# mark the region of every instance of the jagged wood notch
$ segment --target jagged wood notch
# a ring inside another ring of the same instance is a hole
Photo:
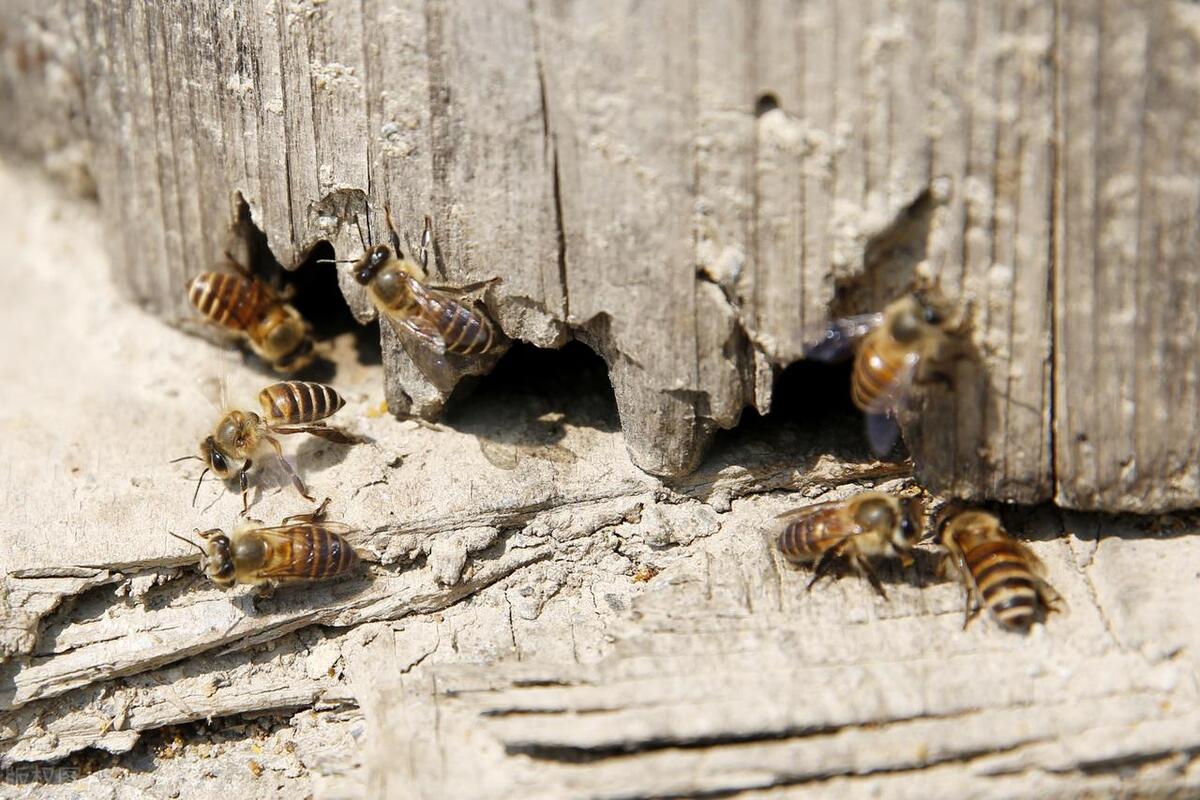
[[[128,292],[167,317],[183,311],[183,283],[219,255],[232,191],[241,190],[281,263],[293,267],[321,239],[348,256],[362,249],[356,219],[377,239],[387,210],[414,239],[426,213],[435,221],[437,267],[448,284],[503,278],[487,295],[488,309],[509,337],[547,348],[580,338],[606,360],[627,444],[640,467],[674,477],[692,471],[716,430],[733,426],[746,406],[768,410],[774,371],[796,360],[845,297],[881,300],[903,284],[916,262],[973,310],[971,337],[981,362],[950,392],[933,393],[908,436],[918,474],[931,488],[971,496],[1092,508],[1149,511],[1200,504],[1197,247],[1200,171],[1199,29],[1190,4],[1011,0],[984,6],[927,0],[889,6],[820,2],[661,4],[403,2],[126,4],[51,2],[36,13],[39,53],[63,69],[25,68],[0,76],[5,96],[27,99],[0,123],[0,138],[25,150],[44,119],[63,119],[95,151],[88,163],[111,227],[117,276]],[[392,410],[435,416],[462,375],[490,370],[490,361],[439,373],[382,327]],[[360,320],[371,313],[343,268],[341,285]],[[17,54],[26,18],[16,17],[4,47]],[[59,135],[44,145],[59,164],[73,154]]]

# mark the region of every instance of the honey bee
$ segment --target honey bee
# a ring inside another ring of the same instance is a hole
[[[288,517],[277,527],[263,527],[258,521],[246,520],[228,536],[221,528],[196,533],[205,541],[205,547],[175,533],[168,533],[201,551],[201,569],[213,583],[222,588],[231,588],[237,584],[261,585],[316,581],[343,576],[355,569],[361,561],[358,554],[343,536],[352,529],[347,525],[323,520],[328,498],[313,513]]]
[[[935,541],[946,551],[939,565],[939,574],[946,578],[951,571],[964,587],[966,605],[964,629],[981,607],[986,606],[1000,625],[1014,631],[1027,632],[1032,625],[1063,602],[1061,597],[1045,579],[1045,566],[1032,551],[1010,537],[997,517],[987,512],[955,510],[943,515]]]
[[[248,473],[253,464],[252,460],[265,445],[269,445],[300,495],[311,501],[301,479],[283,456],[282,448],[275,434],[307,433],[336,443],[353,444],[361,442],[358,438],[339,430],[328,427],[321,421],[337,412],[344,404],[344,400],[330,387],[313,382],[287,381],[270,385],[258,393],[262,414],[238,410],[230,410],[218,422],[213,432],[201,442],[199,459],[206,464],[198,480],[194,502],[204,476],[210,470],[223,480],[229,479],[236,473],[239,479],[243,503],[243,513],[248,510]],[[197,456],[185,456],[177,461]]]
[[[779,515],[785,523],[777,538],[778,549],[788,562],[799,565],[817,562],[813,577],[808,585],[809,590],[830,569],[835,559],[845,557],[856,572],[868,579],[872,586],[885,599],[886,592],[868,560],[875,557],[899,557],[906,568],[913,563],[911,552],[920,536],[922,511],[920,502],[915,498],[897,498],[881,492],[864,492],[843,500],[820,503]]]
[[[356,281],[365,287],[372,301],[382,314],[398,326],[414,334],[437,350],[465,356],[479,355],[495,349],[504,339],[487,316],[465,304],[444,287],[435,287],[427,282],[428,255],[431,241],[431,220],[426,216],[418,263],[404,255],[388,214],[392,245],[380,244],[371,247],[354,263],[353,274]],[[463,287],[459,293],[476,287]]]
[[[926,291],[915,291],[894,301],[880,313],[865,314],[834,320],[827,329],[822,340],[805,351],[806,358],[828,362],[840,361],[854,355],[851,392],[854,404],[866,414],[868,441],[876,455],[886,455],[893,448],[899,433],[897,415],[906,408],[914,383],[950,380],[941,368],[950,352],[958,326],[948,315],[945,302]]]
[[[188,283],[187,289],[190,302],[209,321],[235,333],[246,340],[253,352],[277,372],[290,373],[305,368],[315,357],[311,326],[282,296],[252,274],[227,252],[226,260],[238,274],[219,272],[202,272]]]

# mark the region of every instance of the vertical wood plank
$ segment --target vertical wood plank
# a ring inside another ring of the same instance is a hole
[[[694,2],[653,8],[547,0],[482,7],[458,0],[283,3],[279,0],[131,7],[92,0],[33,11],[44,31],[7,27],[48,46],[37,52],[0,37],[0,59],[61,90],[46,93],[46,109],[78,128],[109,226],[118,279],[129,295],[165,318],[191,316],[181,286],[226,247],[233,192],[241,192],[279,261],[293,268],[316,241],[329,239],[343,258],[359,252],[358,219],[368,239],[382,239],[386,209],[414,241],[426,213],[433,218],[445,283],[504,279],[486,293],[487,308],[511,336],[551,348],[578,337],[606,357],[634,459],[651,472],[678,476],[695,466],[714,428],[733,426],[746,405],[768,410],[773,372],[796,360],[831,315],[876,309],[904,288],[917,266],[970,308],[972,358],[957,367],[953,391],[930,387],[907,434],[919,478],[932,489],[961,496],[1147,511],[1200,503],[1196,450],[1197,225],[1198,28],[1195,9],[1185,4],[1013,0],[989,5],[937,0]],[[489,371],[495,359],[445,368],[383,326],[389,402],[399,412],[435,416],[462,376]],[[31,148],[25,110],[0,122],[0,141]],[[364,322],[373,313],[344,267],[338,278],[349,303]],[[0,96],[37,103],[23,84],[5,78]],[[62,154],[64,137],[47,137],[46,149]]]

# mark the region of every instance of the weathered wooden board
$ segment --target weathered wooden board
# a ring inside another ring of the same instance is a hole
[[[615,630],[618,640],[609,657],[589,665],[515,664],[488,668],[449,666],[387,680],[393,651],[382,641],[364,655],[373,691],[359,697],[372,733],[368,785],[381,797],[431,796],[460,797],[703,797],[787,786],[789,797],[904,797],[937,794],[978,797],[1079,797],[1113,792],[1197,791],[1195,756],[1200,699],[1195,690],[1192,625],[1155,611],[1174,604],[1191,571],[1180,562],[1180,550],[1196,551],[1195,540],[1131,540],[1112,537],[1118,528],[1081,518],[1066,520],[1068,536],[1034,544],[1073,610],[1026,638],[1003,634],[985,617],[963,631],[961,597],[956,587],[889,583],[890,603],[878,602],[861,582],[844,578],[806,594],[807,576],[784,570],[753,523],[778,507],[760,497],[736,503],[719,536],[699,541],[696,556],[657,577],[634,602],[632,620]],[[1153,589],[1128,568],[1132,557],[1162,576]]]
[[[240,191],[280,263],[295,268],[317,241],[330,240],[343,257],[361,252],[360,232],[379,240],[387,209],[414,240],[426,212],[434,217],[439,273],[450,284],[503,278],[485,294],[488,309],[510,336],[548,348],[579,338],[606,358],[631,456],[646,471],[675,477],[694,469],[716,429],[734,426],[745,406],[770,407],[773,372],[796,360],[832,314],[875,309],[902,290],[918,267],[970,309],[972,360],[960,365],[953,392],[930,391],[908,437],[919,477],[932,488],[973,497],[1144,512],[1200,503],[1196,436],[1197,225],[1200,31],[1190,4],[1012,0],[983,5],[937,0],[848,4],[822,0],[667,4],[399,2],[207,2],[145,6],[93,0],[13,8],[3,16],[4,95],[22,109],[0,123],[0,136],[11,148],[38,149],[38,131],[57,130],[43,145],[53,162],[90,165],[110,229],[117,279],[130,295],[168,319],[188,316],[181,286],[227,246],[233,194]],[[393,411],[434,417],[463,375],[491,370],[495,359],[443,368],[383,325],[388,397]],[[361,320],[372,312],[343,270],[342,289]]]
[[[613,414],[577,374],[546,384],[532,371],[455,412],[455,428],[398,424],[378,413],[384,377],[340,337],[335,382],[349,398],[340,423],[375,440],[348,450],[288,442],[288,451],[318,496],[329,495],[369,562],[363,575],[342,582],[278,590],[272,597],[216,590],[194,571],[196,555],[163,532],[235,523],[240,505],[237,494],[203,483],[199,507],[189,505],[195,470],[167,460],[191,449],[215,413],[192,388],[197,379],[227,370],[233,398],[246,397],[268,377],[141,312],[103,279],[102,225],[89,205],[62,201],[36,176],[0,166],[0,232],[13,267],[0,340],[14,344],[0,370],[12,392],[0,412],[5,449],[0,492],[0,792],[48,797],[110,797],[116,784],[154,796],[465,796],[627,797],[752,791],[781,796],[1095,796],[1124,791],[1184,795],[1197,792],[1200,624],[1184,610],[1197,604],[1195,515],[1135,521],[1043,509],[1009,511],[1008,524],[1042,557],[1071,610],[1023,637],[1002,633],[985,616],[963,631],[960,589],[934,577],[932,550],[922,545],[916,573],[884,568],[887,602],[852,575],[827,580],[806,593],[807,574],[783,569],[767,537],[779,511],[873,486],[889,491],[911,484],[903,466],[865,459],[854,414],[826,416],[824,434],[800,422],[766,420],[722,440],[699,471],[670,487],[631,463]],[[271,521],[305,506],[268,475],[251,514]],[[104,750],[115,755],[93,775],[21,783],[28,769],[76,769]],[[270,735],[239,733],[213,744],[209,732],[259,716],[279,720]],[[73,236],[51,249],[63,220],[71,220]],[[62,260],[73,264],[72,281],[60,281]]]

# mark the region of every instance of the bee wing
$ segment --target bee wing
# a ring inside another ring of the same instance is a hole
[[[480,437],[478,441],[480,451],[487,461],[498,468],[506,470],[513,470],[517,468],[519,461],[519,454],[516,446],[509,443],[499,442]]]
[[[368,437],[361,437],[339,429],[326,426],[322,424],[314,424],[312,425],[278,426],[272,426],[271,430],[276,433],[285,434],[305,433],[339,444],[362,444],[371,441]]]
[[[837,539],[839,546],[846,540],[867,532],[848,515],[844,513],[842,507],[845,501],[833,500],[807,506],[777,515],[776,519],[781,521],[776,530],[782,530],[795,519],[821,517],[820,523],[828,533],[828,537]]]
[[[1011,546],[1024,558],[1031,572],[1038,578],[1046,578],[1048,571],[1044,563],[1028,546],[1021,542],[1014,540],[1010,538]]]
[[[781,521],[790,521],[802,517],[813,515],[843,504],[845,500],[829,500],[797,508],[782,512],[776,515],[775,519]]]
[[[224,373],[219,375],[211,375],[197,379],[194,384],[196,391],[216,412],[223,413],[229,411],[227,377]]]
[[[868,441],[875,455],[884,456],[890,452],[898,439],[900,431],[897,420],[900,414],[907,410],[917,366],[920,358],[918,354],[909,354],[900,370],[898,370],[892,382],[875,399],[866,411],[866,430]]]
[[[578,462],[578,455],[570,449],[558,444],[551,444],[534,448],[531,454],[535,457],[550,462],[564,464]]]
[[[390,318],[401,327],[413,334],[440,353],[444,353],[446,344],[441,332],[436,325],[421,315],[414,315],[400,319]],[[432,308],[434,300],[438,299],[445,294],[430,289],[422,283],[409,275],[407,280],[413,299],[424,310],[432,310],[440,313],[440,309]]]
[[[345,523],[320,521],[315,523],[307,522],[294,523],[277,526],[255,528],[253,533],[279,542],[286,541],[295,535],[298,529],[314,526],[333,534],[344,536],[354,531],[353,527]]]
[[[882,322],[883,313],[869,313],[832,320],[826,329],[821,340],[806,347],[804,353],[805,358],[825,363],[834,363],[846,360],[851,357],[859,340]]]
[[[1012,541],[1013,547],[1023,556],[1030,571],[1036,579],[1037,589],[1042,601],[1048,609],[1058,613],[1069,614],[1070,608],[1067,602],[1048,581],[1048,569],[1042,560],[1026,545],[1020,542]]]
[[[898,440],[900,431],[898,423],[892,415],[888,414],[867,414],[866,419],[866,435],[873,454],[880,457],[888,455],[892,450]]]

